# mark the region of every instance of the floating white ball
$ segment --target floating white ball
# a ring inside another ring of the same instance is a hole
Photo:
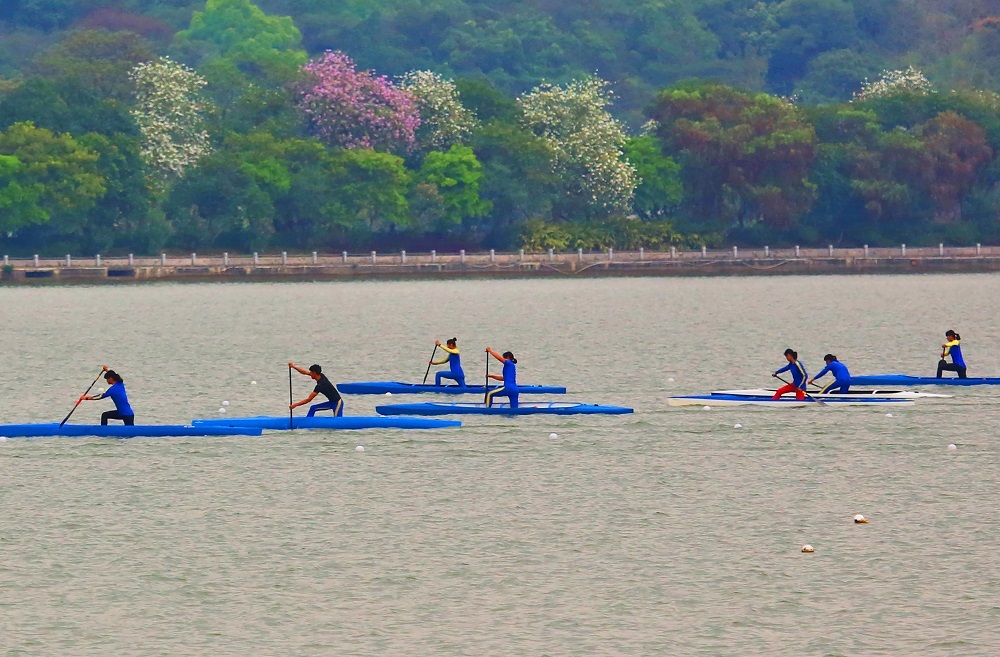
[[[890,413],[887,413],[885,416],[890,418],[894,416]]]
[[[854,522],[857,524],[866,524],[869,522],[868,521],[863,515],[859,514],[854,517]]]
[[[558,434],[553,432],[549,434],[549,438],[552,439],[556,439],[558,438]]]
[[[365,447],[363,445],[359,445],[355,447],[356,452],[363,452],[365,451]]]
[[[218,411],[218,412],[223,414],[226,413],[226,409],[222,407],[220,407]]]
[[[223,401],[222,404],[222,406],[228,406],[229,404],[229,402],[227,401]]]
[[[675,380],[676,379],[672,378],[672,377],[667,379],[669,383],[670,382],[674,382]]]
[[[104,388],[98,388],[96,392],[98,393],[96,394],[102,394],[106,391],[105,390]]]
[[[249,383],[252,385],[257,385],[257,382],[254,380],[253,380]]]
[[[802,547],[801,552],[806,553],[812,553],[815,551],[812,545],[807,544]]]
[[[949,444],[947,448],[949,452],[950,451],[954,451],[957,450],[957,446],[954,444]]]
[[[703,410],[707,411],[711,410],[711,407],[706,405],[706,406],[703,407]]]
[[[7,437],[3,436],[0,436],[0,442],[5,442],[7,441]]]
[[[391,397],[392,395],[392,393],[388,391],[385,394],[386,397]]]
[[[740,429],[743,428],[743,425],[739,423],[738,423],[734,425],[735,430],[736,429]]]

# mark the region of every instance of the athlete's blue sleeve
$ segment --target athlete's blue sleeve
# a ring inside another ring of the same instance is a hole
[[[811,378],[815,379],[813,380],[821,378],[830,371],[830,365],[825,366],[820,372],[813,377]]]
[[[790,371],[792,367],[792,363],[789,363],[784,367],[775,371],[775,374],[779,374],[788,371]]]

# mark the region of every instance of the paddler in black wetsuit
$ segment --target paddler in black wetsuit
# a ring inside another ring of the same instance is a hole
[[[343,400],[337,389],[322,372],[321,366],[316,364],[310,366],[309,370],[303,369],[290,362],[288,367],[310,377],[317,382],[314,390],[304,399],[288,406],[292,409],[309,403],[319,394],[326,396],[328,401],[313,405],[309,409],[307,417],[313,417],[318,410],[332,410],[337,417],[343,416]]]

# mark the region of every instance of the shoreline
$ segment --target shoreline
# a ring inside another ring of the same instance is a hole
[[[5,256],[0,285],[23,286],[54,284],[106,284],[152,282],[252,282],[346,280],[393,280],[479,278],[617,277],[774,276],[780,275],[986,273],[1000,271],[1000,248],[979,246],[952,248],[835,249],[755,250],[715,252],[701,251],[638,252],[568,253],[529,253],[432,254],[409,255],[404,252],[391,254],[327,255],[228,256],[161,256],[157,258],[109,257],[12,260]]]

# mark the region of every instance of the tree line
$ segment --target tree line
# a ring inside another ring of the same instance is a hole
[[[17,72],[0,81],[0,243],[6,252],[156,252],[162,249],[223,250],[305,249],[656,248],[722,243],[878,244],[995,242],[1000,236],[1000,95],[971,85],[941,89],[916,68],[882,71],[831,63],[825,76],[808,73],[829,50],[795,59],[807,69],[784,80],[767,66],[750,85],[731,84],[732,76],[703,70],[701,79],[675,80],[644,73],[640,94],[624,69],[610,79],[573,69],[546,83],[544,64],[556,61],[537,48],[520,69],[497,48],[488,75],[486,59],[464,76],[435,60],[431,19],[445,10],[433,3],[414,3],[408,15],[395,3],[371,3],[378,11],[353,22],[370,41],[352,44],[367,62],[381,57],[427,65],[389,76],[357,64],[345,33],[332,40],[338,49],[315,49],[321,25],[333,31],[346,10],[318,0],[295,4],[306,34],[291,17],[268,13],[248,0],[207,0],[176,32],[157,16],[164,3],[146,3],[146,13],[92,12],[81,22],[81,3],[54,1],[46,28],[57,37]],[[757,56],[772,62],[790,36],[787,16],[812,17],[810,43],[830,39],[855,53],[877,9],[865,2],[790,0],[746,6],[740,26],[764,30],[742,38],[741,66],[748,65],[747,44],[758,38]],[[698,28],[719,36],[727,30],[677,5],[640,5],[628,10],[645,21],[628,45],[643,44],[642,30],[668,24],[695,40]],[[13,2],[0,18],[30,23],[35,3]],[[825,23],[850,4],[855,35],[831,35],[847,27]],[[984,49],[999,27],[980,17],[972,34]],[[425,45],[385,38],[404,29],[425,28]],[[505,66],[539,77],[529,86],[496,73]],[[553,26],[568,20],[578,7],[552,12]],[[513,21],[530,3],[518,4],[498,20]],[[757,89],[766,86],[802,94],[786,96]],[[667,66],[670,49],[651,59]],[[447,18],[451,40],[461,31]],[[686,46],[688,56],[713,59]]]

